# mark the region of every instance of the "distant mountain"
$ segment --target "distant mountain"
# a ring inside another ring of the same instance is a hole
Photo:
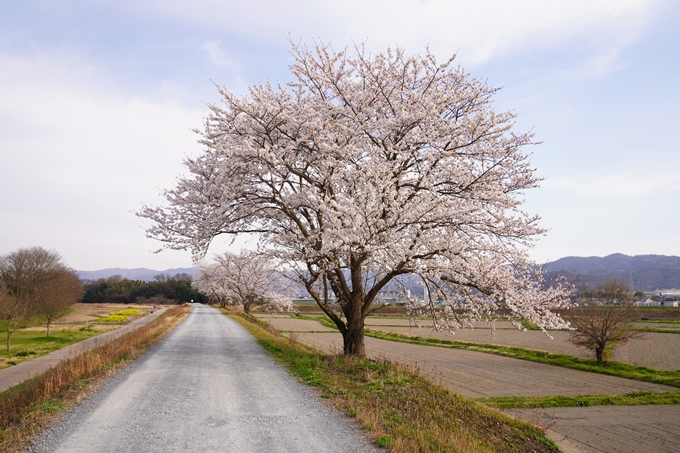
[[[646,255],[630,256],[617,253],[603,257],[565,257],[545,265],[545,269],[550,272],[556,272],[567,277],[571,281],[575,280],[579,283],[586,283],[592,285],[597,285],[612,277],[627,283],[632,280],[634,291],[652,291],[658,289],[680,288],[680,257],[676,256],[652,255]]]
[[[570,281],[595,285],[599,284],[610,278],[615,278],[627,283],[632,279],[634,291],[652,291],[658,289],[680,288],[680,256],[651,255],[630,256],[617,253],[603,257],[567,257],[545,264],[545,270],[563,275]],[[133,280],[152,281],[156,275],[163,274],[171,276],[181,273],[185,273],[193,276],[197,271],[197,267],[177,268],[160,271],[144,268],[130,269],[114,268],[91,271],[76,271],[80,278],[84,280],[96,280],[100,278],[106,278],[116,275]],[[413,285],[412,292],[421,294],[423,289],[417,285]]]
[[[197,271],[197,267],[192,267],[190,268],[176,268],[160,271],[144,268],[129,269],[121,268],[112,268],[90,271],[76,271],[76,272],[81,280],[90,280],[94,281],[102,278],[106,278],[117,275],[132,280],[153,281],[155,276],[162,274],[172,276],[183,273],[193,276]]]

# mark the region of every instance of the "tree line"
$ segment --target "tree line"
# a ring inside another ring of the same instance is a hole
[[[160,274],[154,277],[154,281],[129,280],[118,275],[107,278],[102,278],[95,281],[85,281],[85,290],[82,301],[86,303],[102,302],[121,303],[168,304],[179,304],[191,301],[205,303],[205,297],[190,285],[192,281],[190,274],[181,273],[174,276]]]

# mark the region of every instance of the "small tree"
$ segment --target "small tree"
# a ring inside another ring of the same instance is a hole
[[[36,289],[36,297],[35,301],[37,313],[45,318],[46,322],[46,336],[50,336],[50,331],[51,323],[67,309],[73,304],[81,299],[84,293],[84,288],[82,283],[73,270],[62,268],[57,268],[44,274],[39,285]]]
[[[612,279],[593,289],[584,286],[581,290],[581,294],[585,301],[582,316],[569,319],[574,330],[570,337],[569,341],[577,346],[582,347],[594,352],[599,366],[603,366],[607,353],[612,351],[615,346],[624,344],[631,339],[641,335],[630,323],[636,319],[635,298],[625,283]]]
[[[61,312],[80,299],[82,295],[82,285],[71,269],[64,265],[59,254],[39,247],[21,249],[0,258],[0,286],[4,295],[1,301],[0,312],[0,318],[4,321],[7,328],[6,346],[9,352],[12,334],[24,325],[29,318],[36,316],[44,316],[47,320],[47,337],[52,320]]]
[[[0,319],[2,320],[7,331],[6,336],[6,350],[10,352],[11,337],[17,330],[23,327],[32,314],[31,311],[32,306],[24,302],[25,300],[8,290],[5,286],[0,295]]]
[[[281,275],[271,263],[271,260],[264,255],[254,252],[242,252],[238,255],[227,252],[217,256],[215,263],[201,265],[193,281],[194,287],[211,299],[224,306],[234,303],[243,305],[244,312],[248,313],[256,305],[264,305],[271,309],[279,311],[293,311],[294,307],[290,299],[281,294],[283,289]]]

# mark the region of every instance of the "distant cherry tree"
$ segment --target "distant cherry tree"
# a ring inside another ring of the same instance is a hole
[[[364,320],[380,292],[399,279],[416,278],[430,286],[428,308],[438,318],[437,326],[452,330],[489,316],[502,307],[513,320],[527,319],[545,329],[564,327],[566,323],[550,309],[565,305],[564,287],[545,288],[541,275],[525,252],[544,231],[538,224],[539,217],[521,211],[521,192],[539,183],[524,148],[532,143],[532,134],[512,132],[515,113],[493,111],[492,99],[497,89],[469,76],[451,59],[440,65],[432,54],[410,57],[400,48],[372,55],[359,45],[354,52],[336,51],[326,44],[310,49],[294,45],[293,81],[285,86],[268,84],[250,86],[249,96],[241,97],[219,87],[223,105],[212,105],[201,134],[205,152],[184,162],[192,176],[180,178],[174,188],[163,192],[167,203],[161,207],[144,206],[137,214],[155,222],[146,232],[170,249],[190,249],[201,260],[214,237],[221,235],[259,235],[262,247],[295,271],[300,282],[343,335],[345,354],[364,354]],[[341,314],[332,308],[337,302]]]
[[[260,305],[270,310],[277,311],[296,311],[291,298],[286,295],[285,279],[266,256],[253,252],[245,252],[234,254],[229,252],[216,256],[214,263],[201,263],[191,285],[209,299],[223,307],[238,304],[242,305],[244,312],[249,313],[254,306]]]

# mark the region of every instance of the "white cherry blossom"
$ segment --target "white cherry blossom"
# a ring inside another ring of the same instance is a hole
[[[223,105],[212,105],[201,134],[205,152],[184,162],[192,175],[179,178],[174,188],[165,191],[166,206],[144,208],[137,214],[155,221],[147,235],[163,242],[167,248],[192,250],[197,260],[204,256],[213,238],[222,235],[258,234],[262,245],[276,260],[289,264],[300,282],[343,333],[345,354],[364,354],[364,321],[379,293],[400,278],[416,277],[430,285],[429,311],[436,316],[438,327],[453,330],[471,325],[471,320],[490,319],[499,307],[513,319],[527,319],[545,329],[563,327],[566,323],[550,310],[565,305],[565,287],[544,288],[542,277],[525,252],[544,231],[538,224],[539,217],[522,211],[522,190],[536,187],[538,182],[525,148],[532,144],[532,134],[513,132],[514,112],[494,112],[492,99],[497,89],[470,76],[451,59],[441,64],[429,53],[412,57],[397,48],[372,56],[359,45],[353,52],[335,51],[327,44],[311,49],[294,46],[293,82],[286,85],[253,85],[248,96],[240,97],[220,87]],[[343,314],[333,312],[331,302],[338,302]]]

